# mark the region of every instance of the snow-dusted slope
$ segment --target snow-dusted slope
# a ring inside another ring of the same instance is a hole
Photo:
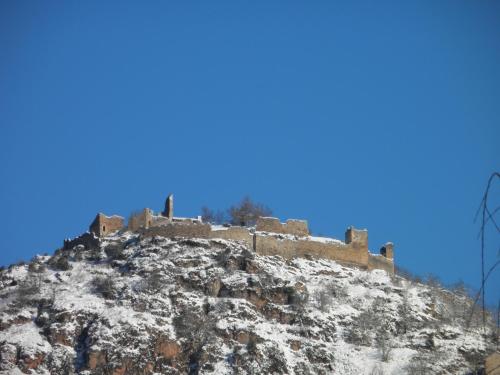
[[[0,373],[73,374],[178,374],[193,373],[234,374],[465,374],[478,367],[488,349],[492,334],[479,328],[464,330],[470,300],[465,297],[389,275],[379,270],[369,272],[343,266],[325,259],[296,259],[288,262],[281,258],[254,255],[241,244],[221,240],[171,239],[157,238],[142,240],[134,234],[109,237],[100,249],[58,251],[54,257],[40,257],[28,265],[14,266],[1,272]]]

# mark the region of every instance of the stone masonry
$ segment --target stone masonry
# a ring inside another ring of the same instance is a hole
[[[173,216],[173,195],[170,194],[166,199],[164,211],[158,216],[148,207],[132,215],[129,220],[127,230],[139,233],[145,237],[161,236],[166,237],[216,238],[239,241],[258,254],[265,255],[279,255],[287,259],[291,259],[295,257],[319,257],[334,260],[343,264],[360,267],[366,269],[382,269],[394,274],[394,259],[393,244],[389,242],[382,247],[379,254],[371,254],[368,249],[368,231],[350,227],[346,230],[345,241],[328,238],[310,236],[307,221],[291,219],[282,224],[278,218],[268,217],[258,218],[255,228],[232,226],[213,226],[208,223],[204,223],[198,218],[177,218]],[[108,217],[100,213],[96,217],[90,227],[90,232],[72,240],[66,240],[63,248],[68,249],[73,245],[84,244],[91,245],[100,238],[124,228],[123,217],[115,216]]]
[[[280,223],[279,218],[269,217],[262,217],[257,220],[256,227],[257,231],[277,233],[289,234],[299,236],[305,236],[309,235],[309,233],[307,221],[301,220],[290,219],[285,223]]]
[[[174,219],[173,218],[173,198],[174,200],[173,194],[169,194],[166,200],[165,204],[165,208],[163,212],[162,211],[162,215],[170,220]]]
[[[124,217],[114,215],[109,217],[101,213],[99,213],[91,224],[89,229],[92,234],[93,232],[96,236],[101,237],[105,236],[109,234],[117,231],[123,228],[124,224]]]

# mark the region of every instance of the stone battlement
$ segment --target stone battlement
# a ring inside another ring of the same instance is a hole
[[[368,231],[364,229],[360,230],[351,226],[346,230],[345,241],[322,237],[314,237],[310,235],[307,221],[291,219],[282,224],[278,218],[268,217],[262,217],[257,219],[255,228],[232,226],[214,226],[208,223],[203,223],[200,217],[196,218],[177,218],[173,216],[173,196],[169,195],[165,204],[165,209],[160,215],[156,215],[151,209],[146,208],[130,216],[126,230],[139,233],[145,237],[161,236],[166,237],[214,238],[239,241],[245,244],[256,253],[262,255],[279,255],[287,259],[312,256],[334,260],[340,263],[367,269],[382,269],[394,274],[393,249],[393,244],[389,242],[380,249],[380,255],[370,253],[368,249]],[[109,217],[99,213],[90,226],[90,231],[72,240],[66,240],[64,244],[65,250],[77,245],[91,246],[99,242],[99,238],[120,230],[124,230],[124,221],[122,217],[116,216]]]

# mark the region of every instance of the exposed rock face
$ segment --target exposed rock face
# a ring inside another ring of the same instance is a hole
[[[489,351],[490,332],[475,328],[464,330],[468,298],[391,276],[381,270],[367,271],[345,267],[326,259],[284,259],[278,256],[262,256],[249,251],[245,243],[211,239],[168,239],[127,233],[116,237],[105,237],[92,248],[78,247],[57,252],[53,257],[40,257],[29,266],[14,266],[0,273],[0,374],[65,374],[223,374],[465,374],[477,368]],[[68,267],[57,268],[62,263]]]

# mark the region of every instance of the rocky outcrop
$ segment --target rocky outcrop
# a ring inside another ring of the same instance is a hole
[[[345,267],[330,260],[312,257],[285,259],[279,256],[262,256],[250,251],[245,243],[216,239],[145,237],[127,234],[104,237],[90,248],[76,247],[58,252],[52,257],[39,257],[30,265],[14,266],[0,272],[0,373],[65,374],[111,374],[115,375],[272,373],[281,374],[368,374],[378,367],[404,374],[423,363],[428,374],[465,374],[489,353],[490,347],[481,328],[464,329],[465,319],[453,306],[468,306],[471,302],[466,298],[390,275],[382,270],[369,271]],[[390,347],[392,355],[384,359],[383,348]]]

